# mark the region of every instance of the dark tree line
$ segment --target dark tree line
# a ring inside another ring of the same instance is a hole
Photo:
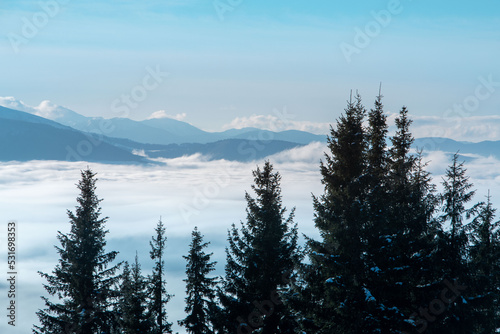
[[[269,161],[254,171],[253,194],[245,193],[247,220],[231,226],[228,232],[224,277],[214,277],[215,264],[206,250],[209,244],[197,228],[193,231],[189,252],[186,256],[186,318],[177,322],[192,334],[217,334],[249,333],[270,334],[303,333],[312,334],[379,333],[495,333],[500,327],[500,227],[489,194],[484,202],[473,203],[475,192],[458,154],[454,155],[441,183],[443,191],[438,193],[420,152],[412,152],[413,137],[407,108],[403,107],[395,121],[396,133],[389,138],[387,121],[380,94],[375,100],[374,107],[367,112],[358,94],[347,106],[328,136],[328,149],[320,166],[324,193],[312,198],[315,213],[314,222],[321,235],[318,240],[306,237],[305,248],[299,247],[293,208],[288,214],[281,197],[281,177]],[[156,263],[150,276],[143,276],[137,255],[134,264],[124,263],[122,272],[118,273],[121,263],[112,265],[116,252],[105,252],[106,218],[100,218],[99,200],[95,194],[95,174],[86,169],[78,186],[81,192],[75,213],[68,212],[72,232],[57,235],[61,245],[56,248],[61,258],[52,274],[41,274],[47,281],[45,288],[55,302],[45,296],[46,309],[37,312],[41,324],[34,327],[34,333],[172,333],[165,308],[171,297],[166,290],[164,257],[166,244],[165,228],[160,220],[151,243],[151,258]]]
[[[156,236],[152,238],[150,255],[155,264],[151,275],[143,277],[137,255],[133,264],[125,263],[111,264],[118,252],[105,252],[105,235],[109,232],[104,228],[107,218],[101,218],[100,200],[96,194],[96,174],[89,169],[81,172],[81,179],[77,186],[80,191],[75,212],[68,211],[71,227],[70,233],[66,234],[59,232],[58,239],[61,245],[55,247],[61,258],[51,274],[39,273],[48,281],[44,286],[49,295],[59,301],[55,303],[46,297],[41,297],[45,302],[46,308],[37,312],[40,324],[34,326],[33,333],[38,334],[46,333],[55,334],[103,334],[128,333],[158,334],[171,332],[171,324],[167,320],[165,306],[171,297],[166,291],[164,260],[166,239],[164,226],[160,220],[155,230]],[[117,272],[124,265],[122,272]]]

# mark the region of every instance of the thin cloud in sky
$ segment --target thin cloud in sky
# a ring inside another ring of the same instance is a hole
[[[172,115],[168,113],[164,110],[161,110],[154,112],[146,119],[154,119],[169,118],[181,121],[185,119],[187,115],[186,113],[180,113],[173,115]]]
[[[310,132],[316,134],[324,134],[328,133],[330,127],[330,123],[325,123],[306,121],[299,121],[291,119],[283,119],[282,117],[274,115],[257,115],[256,114],[246,117],[238,117],[221,127],[225,130],[230,129],[240,129],[248,127],[253,127],[266,130],[275,131],[298,130]]]

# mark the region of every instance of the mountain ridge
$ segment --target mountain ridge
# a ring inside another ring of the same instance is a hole
[[[244,161],[263,158],[269,155],[317,141],[325,142],[327,137],[296,130],[289,130],[277,132],[255,128],[231,129],[221,132],[207,132],[182,121],[166,118],[137,121],[126,118],[105,119],[98,117],[86,117],[66,108],[53,105],[47,102],[45,107],[32,108],[31,112],[0,106],[0,138],[3,142],[0,146],[0,161],[35,159],[76,160],[139,163],[151,163],[158,158],[172,158],[199,153],[212,159],[222,159]],[[469,142],[437,137],[416,138],[412,146],[425,152],[440,151],[473,155],[500,157],[500,141]],[[142,150],[147,157],[139,156],[133,153]],[[20,109],[30,109],[26,105],[17,103]],[[36,114],[50,115],[55,121]],[[67,124],[62,124],[56,120],[62,120]]]
[[[10,108],[36,115],[73,128],[80,131],[101,134],[111,137],[129,139],[138,142],[153,144],[158,144],[207,143],[228,139],[248,139],[263,140],[263,138],[270,138],[274,140],[289,141],[301,144],[307,144],[314,141],[326,141],[326,136],[313,134],[305,131],[291,130],[276,132],[254,128],[232,129],[219,132],[209,132],[198,128],[186,122],[168,118],[155,118],[138,121],[127,118],[119,117],[107,119],[100,117],[87,117],[67,108],[56,105],[44,100],[39,107],[31,107],[13,98],[4,98],[3,102],[8,104]],[[106,129],[104,132],[101,125],[106,121]],[[296,131],[291,135],[290,131]]]
[[[0,107],[0,161],[56,160],[65,161],[88,161],[92,162],[145,164],[158,163],[153,159],[164,158],[174,158],[199,153],[210,159],[222,159],[238,161],[248,161],[262,158],[289,149],[304,145],[299,143],[275,140],[264,141],[243,139],[227,139],[209,143],[194,143],[170,144],[166,145],[135,142],[129,139],[108,137],[100,133],[87,133],[26,112]],[[147,156],[135,154],[138,150],[143,150]],[[106,125],[100,124],[101,128],[106,129]]]

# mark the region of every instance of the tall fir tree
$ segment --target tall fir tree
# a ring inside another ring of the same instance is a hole
[[[329,151],[325,156],[325,162],[321,163],[322,182],[325,188],[323,196],[313,198],[315,213],[315,225],[319,230],[322,240],[318,241],[309,239],[308,244],[310,265],[305,265],[301,295],[303,303],[300,316],[303,328],[307,333],[358,333],[368,331],[367,324],[370,320],[368,306],[372,299],[370,291],[366,286],[365,254],[366,235],[362,232],[366,230],[365,191],[367,183],[365,178],[366,162],[367,138],[363,123],[366,112],[361,102],[361,97],[357,95],[354,102],[350,100],[344,114],[340,116],[335,129],[331,128],[328,144]]]
[[[436,272],[433,267],[433,263],[436,246],[435,240],[438,229],[438,225],[433,216],[436,206],[435,186],[431,182],[430,174],[425,170],[426,165],[422,160],[422,153],[412,154],[411,149],[414,139],[411,133],[410,128],[412,121],[409,117],[407,108],[403,107],[395,120],[396,132],[391,139],[392,146],[389,150],[387,199],[387,207],[385,211],[387,227],[381,237],[381,245],[384,255],[378,257],[383,289],[378,289],[377,295],[383,302],[383,319],[391,319],[383,323],[385,328],[382,332],[395,333],[420,331],[426,324],[420,318],[418,311],[435,298],[435,293],[438,288],[435,282]]]
[[[247,203],[247,221],[238,229],[234,224],[228,234],[229,246],[226,250],[227,256],[226,273],[222,291],[219,296],[227,322],[221,332],[228,333],[254,333],[271,334],[294,333],[295,326],[289,309],[280,297],[280,293],[289,288],[288,277],[293,271],[300,258],[297,242],[297,225],[293,222],[294,210],[285,218],[286,208],[282,206],[281,191],[281,177],[279,173],[274,171],[271,163],[266,161],[262,170],[258,167],[253,173],[254,181],[252,188],[256,195],[254,199],[247,192],[245,196]]]
[[[448,256],[448,266],[450,270],[449,274],[454,280],[458,274],[463,272],[466,254],[467,238],[464,220],[468,214],[469,216],[474,208],[466,209],[465,205],[472,200],[476,191],[472,190],[473,184],[469,182],[469,178],[466,174],[466,170],[463,163],[458,162],[458,154],[454,154],[451,164],[447,170],[442,183],[444,190],[441,196],[442,204],[442,224],[449,223],[447,238],[449,252]]]
[[[367,162],[368,173],[373,179],[371,187],[374,188],[383,188],[384,184],[384,179],[387,172],[388,157],[387,156],[387,134],[388,132],[387,117],[384,112],[381,93],[379,92],[374,104],[374,108],[371,109],[368,114],[368,127],[366,136],[368,141]]]
[[[387,275],[387,292],[386,297],[392,307],[394,318],[398,320],[392,332],[397,333],[400,329],[409,332],[424,332],[428,325],[428,321],[422,313],[436,297],[442,288],[438,280],[440,273],[435,266],[437,245],[436,238],[439,231],[439,225],[434,216],[437,203],[435,186],[431,182],[430,174],[425,170],[426,164],[422,162],[422,156],[420,152],[416,156],[412,156],[413,166],[405,181],[401,180],[390,191],[390,201],[389,220],[391,235],[387,243],[388,251],[386,255]]]
[[[431,296],[434,290],[424,291],[418,289],[432,282],[433,277],[431,257],[435,249],[434,241],[437,225],[432,218],[435,206],[434,188],[421,160],[410,153],[413,138],[409,129],[411,123],[405,106],[396,120],[397,133],[391,138],[392,147],[387,150],[386,145],[387,126],[380,93],[368,115],[368,127],[363,129],[363,119],[365,112],[358,94],[355,102],[350,101],[346,109],[328,138],[328,152],[325,163],[320,164],[325,192],[320,198],[314,198],[315,222],[323,240],[308,240],[310,264],[305,264],[302,276],[304,280],[298,289],[303,300],[299,305],[302,327],[307,333],[401,333],[415,330],[414,312]]]
[[[389,171],[390,161],[387,146],[387,135],[388,131],[387,118],[383,110],[382,97],[379,91],[374,104],[368,115],[367,142],[368,141],[366,156],[367,164],[365,179],[366,179],[366,196],[364,201],[366,213],[365,229],[363,233],[365,241],[364,248],[365,255],[364,263],[366,275],[365,287],[370,292],[371,296],[367,311],[367,323],[365,329],[373,332],[394,333],[401,329],[401,324],[404,320],[400,311],[392,299],[392,291],[398,287],[393,280],[392,263],[388,260],[394,256],[392,245],[395,234],[391,225]]]
[[[475,211],[476,205],[466,209],[466,205],[472,200],[475,193],[472,189],[473,185],[466,174],[466,170],[463,163],[458,162],[459,154],[454,154],[451,165],[448,168],[442,183],[444,189],[441,195],[442,206],[440,219],[444,230],[441,234],[440,243],[440,254],[442,273],[442,280],[446,280],[463,285],[470,285],[469,279],[470,275],[467,256],[468,239],[465,227],[465,219]],[[471,333],[474,322],[470,304],[465,300],[473,292],[469,289],[461,292],[460,298],[456,298],[453,302],[449,304],[447,309],[436,323],[435,328],[441,327],[441,332],[452,333]]]
[[[60,256],[59,263],[51,274],[40,273],[48,282],[44,286],[50,296],[56,297],[59,301],[55,302],[46,297],[42,297],[47,308],[36,312],[40,321],[40,326],[34,326],[34,333],[48,333],[52,334],[73,333],[85,334],[104,333],[110,333],[116,327],[116,321],[113,311],[116,295],[113,287],[120,279],[115,274],[121,264],[111,265],[117,254],[115,251],[105,252],[106,241],[105,236],[108,232],[105,228],[106,218],[100,218],[101,214],[100,201],[96,194],[96,174],[89,169],[81,171],[81,179],[77,186],[80,191],[77,201],[78,205],[75,212],[68,211],[71,227],[70,233],[65,234],[60,231],[57,237],[61,245],[55,247]]]
[[[138,333],[145,334],[152,334],[152,320],[148,310],[147,300],[148,302],[147,279],[142,276],[137,254],[136,253],[135,261],[131,268],[126,261],[122,275],[121,291],[120,296],[118,310],[120,320],[119,323],[120,333],[127,334],[134,334]]]
[[[210,244],[203,241],[203,236],[198,230],[196,226],[192,234],[192,240],[188,256],[182,256],[187,260],[186,271],[187,278],[184,280],[186,283],[186,306],[185,311],[187,315],[185,319],[179,321],[179,325],[184,326],[189,334],[212,334],[215,332],[213,323],[214,321],[214,313],[216,309],[215,298],[215,288],[217,284],[216,279],[207,276],[214,270],[216,262],[209,261],[213,253],[208,254],[203,251]]]
[[[172,333],[171,329],[172,323],[168,322],[167,319],[166,305],[170,300],[172,296],[167,293],[166,286],[166,282],[164,279],[165,266],[164,257],[166,246],[167,237],[165,235],[165,228],[162,221],[160,219],[155,230],[156,234],[150,242],[151,249],[150,254],[151,259],[155,261],[152,273],[149,278],[149,285],[150,303],[149,308],[153,322],[153,333],[155,334]]]
[[[368,118],[368,128],[366,129],[367,147],[366,158],[367,162],[366,171],[366,197],[365,199],[368,219],[366,223],[367,245],[371,249],[368,253],[367,261],[376,266],[375,259],[383,256],[384,248],[384,240],[383,236],[389,234],[387,221],[388,219],[387,205],[388,187],[388,169],[387,136],[388,129],[387,122],[387,118],[383,111],[382,96],[380,92],[375,101],[374,107],[369,111]]]
[[[500,221],[495,221],[495,215],[496,209],[493,208],[490,195],[488,194],[486,203],[480,203],[474,218],[467,227],[469,231],[470,241],[469,259],[472,278],[470,286],[473,291],[473,295],[468,302],[472,305],[474,309],[473,313],[474,325],[472,333],[483,334],[497,332],[500,327]]]

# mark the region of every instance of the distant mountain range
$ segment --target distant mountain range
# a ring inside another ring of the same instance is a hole
[[[254,128],[232,129],[222,132],[207,132],[193,126],[188,123],[168,118],[150,119],[142,121],[136,121],[125,118],[117,118],[109,119],[86,117],[66,108],[54,105],[43,112],[20,104],[12,105],[20,110],[0,107],[0,161],[57,160],[82,161],[114,163],[132,163],[136,164],[155,163],[152,159],[163,158],[174,158],[198,153],[209,159],[223,159],[235,161],[250,161],[263,158],[276,153],[318,141],[325,142],[328,137],[295,130],[276,132]],[[413,146],[426,152],[439,150],[452,153],[473,154],[500,158],[500,141],[485,141],[477,143],[462,142],[444,138],[417,138]]]
[[[307,144],[314,141],[325,141],[326,137],[322,135],[317,135],[306,132],[293,130],[280,132],[273,132],[254,128],[232,129],[222,132],[210,132],[204,131],[186,122],[168,118],[157,118],[140,121],[123,118],[104,119],[100,117],[86,117],[66,108],[51,104],[47,101],[41,102],[46,104],[44,112],[28,106],[12,98],[9,108],[37,115],[83,132],[89,132],[116,138],[128,139],[139,143],[158,144],[166,145],[171,144],[198,143],[209,143],[229,139],[261,140],[272,140],[287,141],[302,144]]]
[[[115,163],[149,163],[156,158],[174,158],[199,153],[210,159],[222,159],[240,161],[249,161],[262,158],[289,149],[307,144],[314,141],[324,141],[326,137],[299,131],[274,132],[252,128],[242,129],[234,129],[217,133],[206,132],[187,123],[171,119],[154,119],[143,121],[135,121],[124,118],[116,118],[108,120],[100,118],[89,118],[62,107],[48,114],[53,120],[45,118],[23,111],[0,107],[0,161],[55,160],[88,161]]]
[[[93,136],[49,120],[22,112],[0,107],[0,161],[8,161],[15,160],[19,161],[38,160],[79,160],[114,163],[143,163],[147,162],[146,158],[135,155],[129,150],[118,147],[105,141],[99,141]]]
[[[446,138],[438,137],[426,137],[415,139],[413,146],[426,152],[433,151],[441,151],[454,154],[455,153],[471,155],[477,155],[487,157],[491,156],[500,159],[500,141],[483,141],[475,143],[474,142],[458,141]]]

